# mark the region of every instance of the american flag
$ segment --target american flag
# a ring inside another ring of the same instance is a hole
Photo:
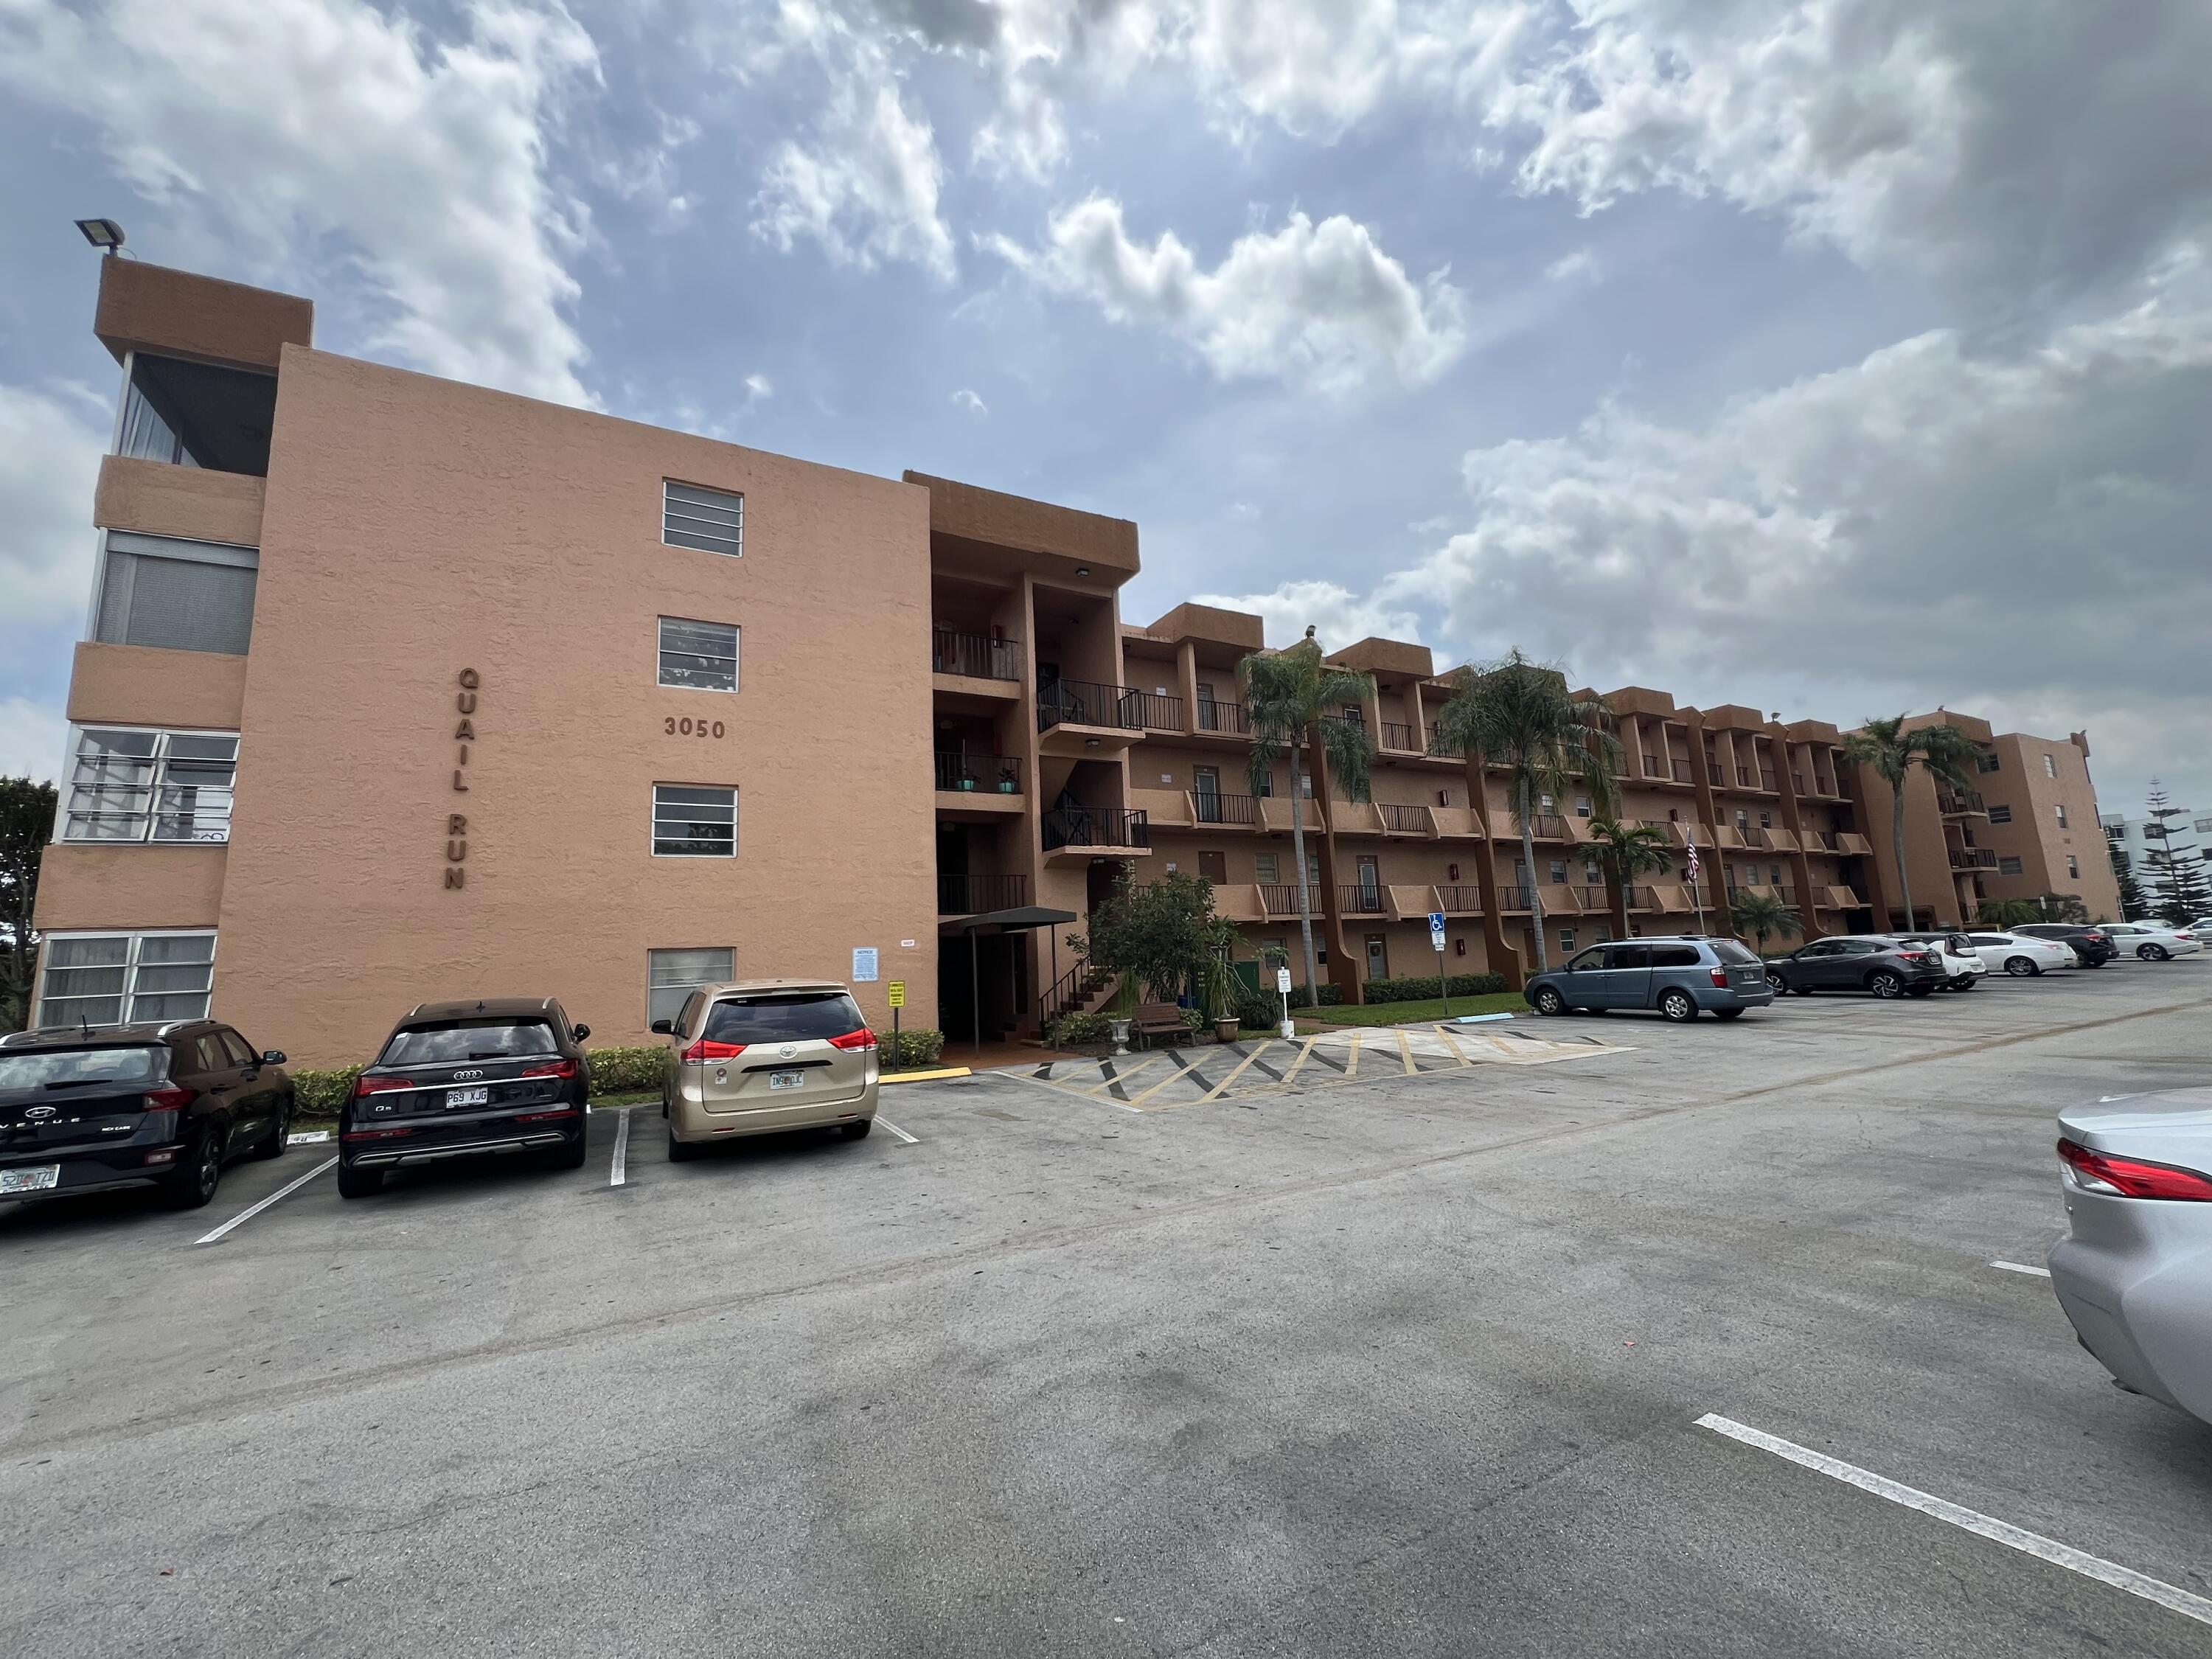
[[[1697,848],[1693,838],[1686,838],[1687,849],[1686,865],[1686,873],[1690,883],[1696,884],[1698,879],[1700,868]]]

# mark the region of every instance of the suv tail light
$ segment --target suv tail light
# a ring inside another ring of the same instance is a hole
[[[167,1086],[148,1091],[144,1096],[144,1109],[148,1111],[178,1111],[188,1107],[194,1097],[194,1091],[187,1087]]]
[[[409,1089],[413,1085],[405,1079],[363,1075],[357,1078],[353,1092],[355,1098],[362,1098],[377,1093]]]
[[[576,1075],[577,1066],[574,1061],[565,1059],[534,1065],[525,1068],[517,1075],[520,1078],[551,1078],[568,1079]]]
[[[865,1027],[853,1032],[828,1039],[831,1046],[848,1051],[872,1049],[878,1046],[877,1037],[872,1030]]]
[[[2175,1200],[2212,1201],[2212,1177],[2187,1169],[2092,1151],[2069,1139],[2061,1139],[2056,1150],[2081,1184],[2090,1190],[2113,1195]]]
[[[746,1045],[701,1038],[694,1042],[682,1052],[680,1058],[684,1063],[697,1063],[735,1058],[744,1052]]]
[[[2094,943],[2103,942],[2106,936],[2101,932],[2094,930],[2085,933],[2081,937],[2086,942]]]

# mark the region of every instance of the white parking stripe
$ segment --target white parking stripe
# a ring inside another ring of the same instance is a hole
[[[2200,1623],[2212,1626],[2212,1601],[2160,1581],[1780,1438],[1710,1413],[1698,1419],[1696,1424],[1990,1540],[2154,1602]]]
[[[918,1144],[918,1139],[878,1115],[874,1120],[876,1126],[887,1131],[903,1143],[908,1145]]]
[[[2018,1273],[2048,1279],[2051,1276],[2047,1268],[2002,1260],[1994,1260],[1986,1264],[1990,1267]]]
[[[632,1108],[624,1108],[620,1111],[611,1166],[610,1187],[618,1188],[625,1184],[627,1146],[630,1127]]]
[[[195,1241],[195,1244],[210,1244],[219,1241],[234,1229],[335,1165],[339,1160],[334,1156],[249,1207]]]

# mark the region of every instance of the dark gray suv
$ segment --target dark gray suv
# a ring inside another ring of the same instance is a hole
[[[1864,992],[1882,999],[1928,996],[1945,984],[1949,973],[1939,952],[1890,938],[1875,936],[1833,936],[1815,940],[1766,965],[1774,989],[1808,996],[1818,991]]]
[[[1734,940],[1690,937],[1667,937],[1606,943],[1581,952],[1559,969],[1534,975],[1523,988],[1526,1000],[1539,1014],[1559,1015],[1573,1010],[1655,1009],[1669,1020],[1683,1023],[1706,1011],[1724,1020],[1737,1018],[1747,1008],[1767,1006],[1775,997],[1759,957]]]

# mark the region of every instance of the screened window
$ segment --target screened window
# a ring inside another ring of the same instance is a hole
[[[258,550],[218,544],[109,532],[94,622],[94,639],[105,642],[243,655],[250,639],[258,568]]]
[[[1992,824],[2010,823],[2013,817],[2012,810],[2008,805],[1990,805],[1988,809],[1990,821]]]
[[[212,933],[47,936],[40,987],[38,1022],[41,1027],[204,1018],[209,1010],[216,939]]]
[[[1999,874],[2017,875],[2023,873],[2023,862],[2020,857],[2001,856],[1999,861]]]
[[[706,987],[733,979],[733,948],[653,950],[648,951],[648,1022],[677,1018],[694,994]]]
[[[664,544],[741,557],[744,496],[671,481],[664,481]]]
[[[1255,880],[1261,884],[1277,884],[1279,881],[1279,867],[1278,855],[1271,853],[1255,855]]]
[[[224,842],[228,841],[239,738],[234,735],[193,734],[138,729],[82,728],[77,734],[62,838],[75,842]]]
[[[131,357],[117,453],[126,458],[266,477],[276,396],[276,376],[136,352]]]
[[[653,793],[653,853],[657,856],[734,857],[737,792],[734,788],[656,785]]]
[[[738,687],[738,629],[734,625],[664,617],[659,620],[659,684],[663,686],[734,692]]]

